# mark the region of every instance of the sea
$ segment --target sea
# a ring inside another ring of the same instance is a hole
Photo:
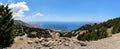
[[[29,24],[35,25],[41,28],[49,29],[62,30],[75,30],[86,24],[95,23],[93,22],[29,22]]]

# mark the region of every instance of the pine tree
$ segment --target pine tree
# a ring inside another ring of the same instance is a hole
[[[0,47],[4,47],[9,46],[13,43],[15,35],[14,34],[14,21],[12,17],[12,14],[11,9],[8,8],[8,4],[7,6],[1,5],[0,6]]]

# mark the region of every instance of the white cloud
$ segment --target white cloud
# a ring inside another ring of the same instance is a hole
[[[33,16],[44,16],[44,15],[40,13],[37,13]]]
[[[3,5],[3,3],[0,3],[0,5]]]
[[[41,18],[41,16],[45,16],[44,15],[40,13],[37,13],[31,16],[19,18],[20,20],[27,21],[39,21]]]
[[[26,2],[19,2],[15,4],[13,3],[12,2],[9,6],[9,8],[11,8],[13,12],[13,18],[18,19],[22,17],[24,17],[24,13],[25,11],[29,11],[29,8],[26,4]]]
[[[35,13],[34,15],[30,16],[28,16],[24,15],[25,10],[26,11],[29,11],[29,8],[26,4],[26,2],[17,2],[19,3],[14,4],[16,3],[11,3],[9,6],[10,9],[11,7],[13,14],[13,18],[18,20],[29,21],[39,21],[42,15],[43,17],[44,15],[40,13]],[[12,0],[9,0],[10,3]]]

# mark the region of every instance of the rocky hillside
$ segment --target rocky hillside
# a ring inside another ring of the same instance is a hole
[[[84,25],[78,29],[65,34],[61,34],[61,36],[67,37],[71,37],[69,38],[74,37],[75,37],[79,40],[84,40],[82,41],[88,40],[86,41],[96,40],[108,37],[112,35],[112,34],[119,33],[120,31],[120,18],[113,18],[115,19],[111,19],[102,23],[98,24],[94,23],[92,24],[88,24]]]
[[[46,38],[51,37],[50,32],[53,31],[49,29],[45,29],[34,26],[26,23],[20,20],[14,20],[14,23],[16,27],[15,26],[16,30],[16,34],[17,36],[21,36],[25,34],[28,34],[28,37],[32,38],[39,37],[37,38],[45,37]]]
[[[105,22],[98,24],[94,25],[89,29],[83,29],[87,31],[86,32],[82,34],[79,34],[77,38],[80,40],[96,40],[100,39],[111,36],[111,34],[119,33],[120,31],[120,18],[113,18],[115,19],[111,19]],[[80,31],[82,29],[77,30]],[[87,28],[87,27],[86,26],[86,28]]]

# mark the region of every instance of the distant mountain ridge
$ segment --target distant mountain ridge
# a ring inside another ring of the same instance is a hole
[[[25,26],[33,28],[40,28],[40,27],[33,25],[31,25],[20,20],[14,20],[14,24],[17,26],[23,26],[21,27]]]

